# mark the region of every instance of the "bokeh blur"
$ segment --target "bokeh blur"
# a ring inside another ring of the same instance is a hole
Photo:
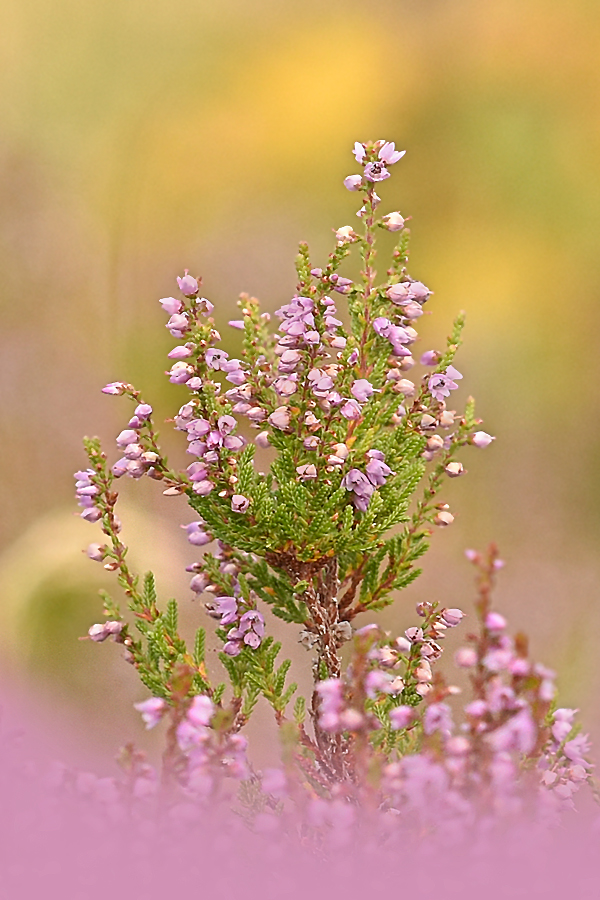
[[[118,378],[136,383],[164,421],[183,401],[184,390],[170,385],[163,375],[170,342],[157,299],[171,294],[184,267],[201,275],[226,339],[239,291],[253,292],[271,310],[292,295],[297,242],[307,239],[317,265],[330,249],[333,228],[353,222],[357,199],[340,182],[357,168],[350,151],[354,140],[387,138],[408,152],[382,190],[385,208],[412,216],[411,273],[436,291],[423,322],[422,350],[439,345],[458,309],[467,310],[466,342],[455,365],[465,374],[457,404],[474,392],[485,429],[498,437],[490,448],[463,454],[468,475],[449,484],[445,494],[457,521],[436,535],[424,572],[384,621],[398,630],[414,623],[414,602],[427,597],[470,609],[473,588],[463,549],[496,540],[507,563],[496,599],[514,627],[529,632],[534,653],[560,672],[561,701],[581,708],[587,729],[600,734],[599,508],[600,168],[600,5],[594,0],[343,0],[219,0],[0,0],[0,229],[2,518],[0,649],[6,678],[31,684],[43,708],[105,750],[143,734],[130,703],[145,696],[117,647],[76,640],[101,616],[97,588],[112,582],[80,552],[99,532],[74,516],[72,472],[84,464],[81,435],[99,433],[108,448],[128,417],[127,402],[100,394],[101,385]],[[182,501],[163,498],[158,485],[124,485],[124,535],[140,568],[156,567],[163,596],[179,595],[190,623],[204,619],[203,609],[190,603],[184,567],[194,556],[177,524],[191,520]],[[176,457],[182,450],[165,425],[164,438]]]

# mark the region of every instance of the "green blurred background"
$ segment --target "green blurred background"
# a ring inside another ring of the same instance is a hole
[[[99,433],[108,445],[129,416],[123,401],[101,395],[100,386],[116,378],[134,381],[164,420],[182,400],[184,390],[168,385],[164,355],[172,345],[157,299],[174,292],[174,277],[187,267],[201,275],[225,334],[240,290],[256,293],[272,311],[294,291],[293,261],[298,240],[308,239],[317,264],[329,250],[333,227],[355,222],[356,196],[344,190],[341,179],[357,169],[350,151],[354,140],[387,138],[408,152],[382,190],[385,208],[413,216],[411,273],[436,291],[423,326],[422,350],[440,343],[458,309],[467,310],[466,343],[456,364],[465,376],[458,403],[474,392],[486,429],[498,437],[490,449],[463,454],[469,476],[449,484],[445,494],[457,521],[437,535],[423,575],[385,621],[397,629],[414,623],[413,603],[424,596],[471,608],[471,573],[462,550],[496,539],[507,562],[496,598],[514,626],[530,632],[534,653],[559,671],[562,701],[582,707],[588,729],[600,733],[599,597],[598,348],[600,325],[600,4],[592,0],[428,0],[296,2],[208,0],[1,0],[0,63],[0,276],[2,312],[2,494],[0,588],[4,610],[0,636],[6,678],[33,684],[43,707],[94,745],[113,750],[119,741],[142,736],[129,704],[144,695],[117,647],[76,641],[99,616],[98,585],[111,583],[80,552],[99,532],[73,516],[72,472],[83,464],[80,435]],[[191,521],[181,500],[164,500],[157,485],[125,484],[124,534],[140,567],[155,566],[163,592],[180,594],[189,623],[204,619],[201,607],[190,604],[183,567],[195,557],[177,523]],[[165,427],[165,441],[184,459]]]

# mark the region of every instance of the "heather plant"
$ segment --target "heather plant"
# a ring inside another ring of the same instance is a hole
[[[446,479],[463,476],[462,451],[488,446],[494,438],[481,429],[470,397],[462,413],[448,407],[462,374],[453,366],[465,319],[460,313],[443,348],[413,353],[419,339],[417,326],[432,292],[408,273],[409,228],[399,211],[380,215],[379,187],[404,154],[392,142],[355,143],[354,155],[361,172],[346,177],[344,186],[361,197],[357,224],[335,230],[335,246],[324,265],[315,265],[306,243],[299,246],[296,293],[276,310],[276,329],[255,298],[242,294],[239,318],[228,324],[244,333],[241,358],[230,358],[210,316],[214,305],[201,294],[201,280],[187,273],[177,279],[180,295],[161,299],[170,334],[179,342],[170,353],[169,381],[186,387],[190,395],[172,419],[192,458],[185,470],[172,469],[159,444],[151,406],[133,385],[115,381],[102,390],[131,400],[134,413],[116,439],[121,458],[110,464],[97,438],[84,440],[90,467],[75,474],[82,518],[101,527],[105,541],[89,545],[87,554],[117,575],[128,609],[104,593],[104,622],[90,626],[91,641],[115,640],[152,696],[136,705],[149,729],[163,721],[167,736],[160,773],[135,748],[126,747],[120,758],[127,777],[100,788],[113,802],[153,803],[157,797],[196,812],[209,803],[231,803],[252,827],[345,839],[365,817],[381,831],[466,830],[486,816],[512,817],[527,811],[552,815],[573,805],[572,794],[592,777],[588,743],[574,723],[575,711],[556,707],[553,672],[530,660],[525,636],[509,637],[506,620],[491,607],[491,588],[501,562],[494,547],[484,554],[467,551],[478,573],[477,628],[468,634],[454,661],[469,677],[471,692],[456,726],[458,688],[439,671],[446,631],[463,625],[464,611],[425,600],[416,606],[415,624],[398,637],[376,623],[376,613],[396,601],[420,573],[419,562],[435,529],[449,526],[454,519],[441,493]],[[117,515],[117,480],[154,478],[167,497],[185,495],[194,518],[183,526],[197,554],[188,567],[192,598],[202,598],[221,646],[219,671],[209,671],[205,654],[206,629],[200,624],[192,647],[180,636],[177,601],[159,602],[152,572],[141,578],[130,569]],[[261,697],[271,706],[280,736],[282,766],[257,772],[243,732]],[[268,634],[269,611],[289,625],[290,640],[303,643],[313,682],[312,694],[302,698],[288,678],[290,659],[280,661],[281,643]],[[378,280],[375,265],[377,237],[386,231],[399,237],[385,276]],[[361,255],[360,279],[352,280],[340,273],[351,252]],[[256,448],[270,453],[263,472],[255,462]]]

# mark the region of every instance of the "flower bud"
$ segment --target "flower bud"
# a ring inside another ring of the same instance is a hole
[[[462,463],[454,461],[447,464],[445,468],[446,473],[451,477],[457,477],[465,473]]]
[[[474,445],[480,448],[484,448],[488,446],[495,438],[486,433],[487,432],[479,431],[472,435],[471,442]]]
[[[445,510],[440,510],[436,515],[434,519],[434,524],[444,527],[450,525],[454,521],[454,517],[449,511]]]
[[[400,230],[404,227],[405,221],[399,212],[395,211],[383,217],[382,222],[387,229],[391,232],[395,232]]]
[[[428,451],[434,452],[439,450],[443,448],[444,444],[444,439],[439,435],[435,434],[430,436],[427,440],[426,445]]]

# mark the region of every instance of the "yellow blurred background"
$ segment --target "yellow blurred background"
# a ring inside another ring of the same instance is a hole
[[[332,241],[331,229],[355,221],[356,199],[340,182],[357,168],[350,151],[354,140],[387,138],[408,152],[381,191],[385,208],[413,216],[411,274],[436,291],[423,325],[422,350],[439,345],[458,309],[467,310],[466,343],[455,364],[465,374],[457,404],[473,393],[495,443],[485,451],[472,450],[461,459],[470,473],[445,489],[457,521],[436,536],[423,576],[385,617],[389,628],[413,625],[415,601],[427,597],[471,609],[471,573],[462,550],[496,540],[507,562],[496,600],[514,627],[529,631],[535,655],[559,671],[562,703],[580,706],[588,729],[600,735],[600,676],[598,410],[600,311],[600,5],[592,0],[387,0],[315,2],[171,0],[0,0],[0,230],[2,518],[0,645],[7,677],[32,683],[44,707],[106,749],[142,733],[129,704],[145,695],[115,647],[76,640],[101,615],[97,587],[112,584],[80,552],[99,532],[74,517],[72,472],[84,464],[81,435],[99,433],[108,447],[129,416],[125,401],[99,393],[106,381],[126,379],[140,387],[162,420],[178,408],[186,392],[169,384],[163,373],[171,343],[157,299],[171,294],[184,267],[201,276],[226,340],[239,291],[254,292],[271,311],[293,294],[296,243],[308,239],[316,265],[323,261]],[[156,566],[164,598],[177,592],[189,623],[210,622],[190,600],[184,566],[195,557],[176,524],[192,520],[181,500],[164,500],[157,485],[124,484],[124,534],[140,567]],[[163,430],[168,447],[182,454],[167,425]]]

